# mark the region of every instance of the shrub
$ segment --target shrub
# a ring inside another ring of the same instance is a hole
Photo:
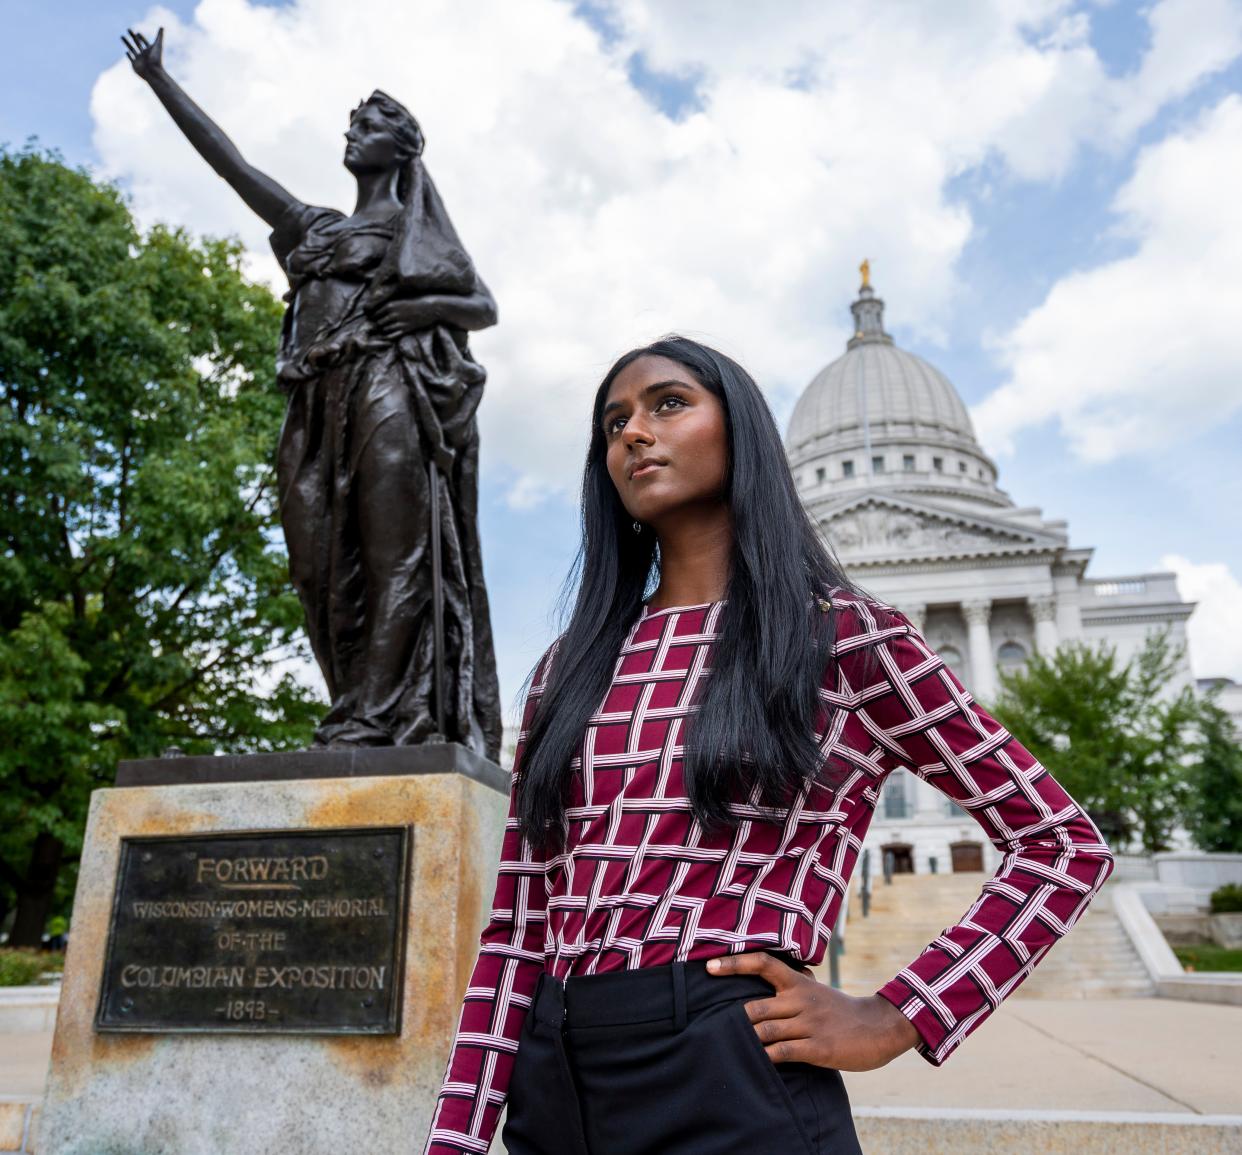
[[[1210,908],[1212,913],[1242,912],[1242,884],[1234,883],[1228,883],[1217,888],[1210,894]]]
[[[63,954],[28,949],[0,948],[0,987],[24,986],[36,984],[45,972],[59,970],[63,968]]]

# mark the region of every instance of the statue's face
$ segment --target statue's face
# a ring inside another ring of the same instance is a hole
[[[609,475],[629,515],[661,532],[661,526],[722,503],[728,456],[727,431],[723,404],[683,364],[665,357],[643,356],[628,364],[610,384],[601,419]],[[657,464],[638,472],[634,466],[649,460]]]
[[[400,148],[386,120],[380,112],[371,105],[363,105],[352,116],[349,130],[345,134],[347,142],[344,157],[344,165],[354,174],[388,171],[398,166],[402,160]]]

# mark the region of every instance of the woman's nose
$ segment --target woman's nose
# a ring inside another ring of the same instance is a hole
[[[652,440],[649,432],[638,418],[631,416],[627,421],[622,433],[622,438],[625,444],[643,443],[648,445]]]

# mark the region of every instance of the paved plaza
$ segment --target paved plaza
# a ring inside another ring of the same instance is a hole
[[[860,1107],[1008,1108],[1018,1110],[1113,1111],[1242,1116],[1242,1007],[1154,998],[1082,1000],[1009,1000],[938,1069],[911,1050],[880,1070],[845,1075],[853,1105]],[[52,1037],[49,1033],[0,1034],[0,1096],[38,1097],[43,1089]]]

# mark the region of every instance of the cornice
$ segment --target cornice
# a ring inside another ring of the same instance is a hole
[[[1104,607],[1088,607],[1080,603],[1080,616],[1084,626],[1098,624],[1145,624],[1155,621],[1187,621],[1193,613],[1195,604],[1160,603],[1149,607],[1130,606],[1118,607],[1114,610]]]
[[[942,570],[995,569],[1004,568],[1020,560],[1023,564],[1042,563],[1052,564],[1056,554],[1048,551],[1023,554],[1016,551],[1010,554],[993,554],[949,557],[944,558],[921,556],[916,560],[904,561],[889,559],[853,559],[845,555],[838,555],[847,570],[865,570],[879,576],[898,576],[908,573],[934,572]]]

